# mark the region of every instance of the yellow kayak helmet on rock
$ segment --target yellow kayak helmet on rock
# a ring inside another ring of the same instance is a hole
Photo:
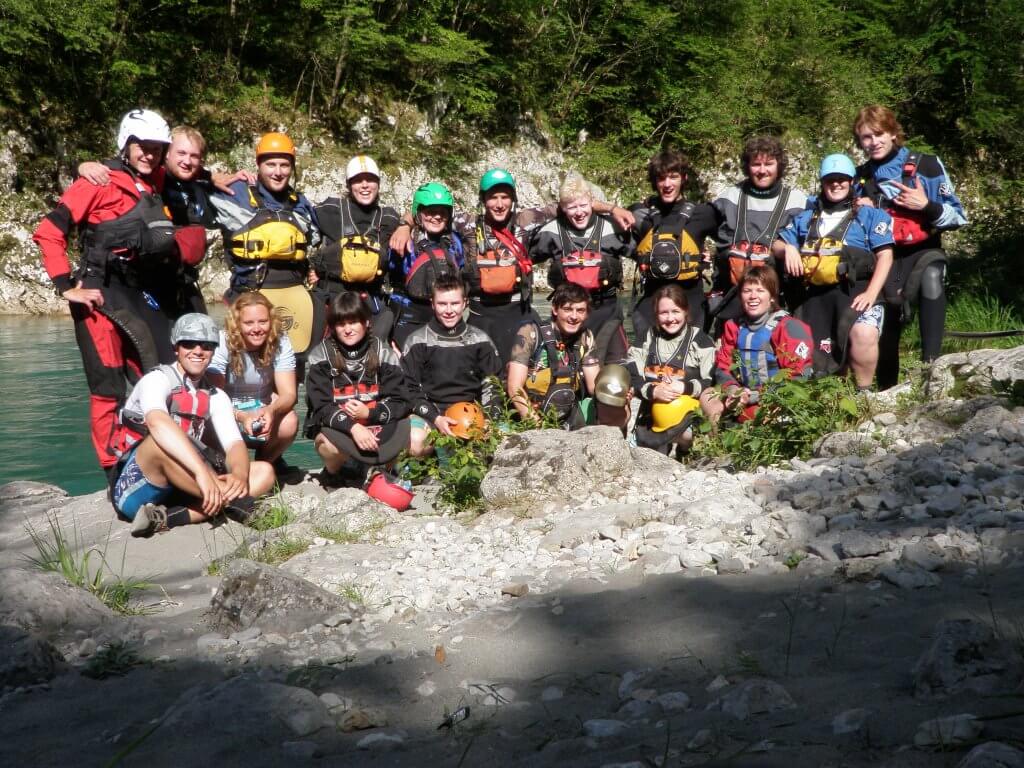
[[[684,395],[668,403],[653,403],[652,408],[652,432],[663,432],[678,425],[692,412],[700,407],[699,399]]]

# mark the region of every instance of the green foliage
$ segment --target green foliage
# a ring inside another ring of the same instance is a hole
[[[51,514],[47,516],[48,535],[29,527],[27,531],[37,554],[26,556],[30,563],[41,570],[57,573],[72,585],[87,590],[113,611],[125,615],[138,615],[152,613],[156,609],[141,604],[135,600],[137,594],[153,587],[152,583],[146,580],[121,573],[108,578],[104,578],[103,567],[106,563],[105,550],[84,547],[76,524],[69,539],[56,515]]]
[[[717,430],[704,424],[691,452],[696,456],[715,457],[729,457],[734,467],[744,470],[778,463],[794,457],[805,458],[810,456],[815,442],[825,434],[850,428],[861,420],[862,406],[858,401],[852,381],[836,377],[828,377],[805,382],[786,380],[784,371],[761,392],[760,407],[754,419],[733,426],[721,424]]]
[[[295,518],[294,512],[283,497],[281,489],[277,487],[273,496],[261,500],[259,514],[247,523],[249,527],[258,531],[263,532],[283,527],[292,522]]]
[[[123,642],[115,642],[99,649],[88,661],[82,671],[82,675],[98,680],[116,676],[123,676],[136,667],[141,666],[147,663],[141,659],[133,646]]]

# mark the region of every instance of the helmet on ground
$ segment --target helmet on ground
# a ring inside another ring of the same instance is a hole
[[[629,372],[624,366],[617,364],[610,364],[602,367],[596,380],[595,387],[595,397],[597,401],[605,405],[620,407],[625,406],[628,401],[628,396],[631,386],[631,378]]]
[[[122,152],[132,138],[138,141],[154,141],[169,144],[171,140],[169,127],[165,119],[154,111],[139,108],[129,111],[121,120],[118,132],[117,141],[118,151]]]
[[[499,186],[506,186],[510,188],[514,199],[516,196],[516,186],[515,179],[509,171],[501,168],[493,168],[486,171],[480,179],[479,189],[481,197],[485,196],[492,189]]]
[[[486,421],[480,406],[472,402],[458,402],[447,408],[444,416],[454,420],[455,424],[451,425],[451,430],[457,437],[465,439],[480,435],[486,427]]]
[[[379,181],[380,177],[380,171],[375,161],[368,156],[363,155],[359,155],[350,159],[346,168],[346,182],[350,181],[356,176],[363,174],[369,174],[376,177]]]
[[[417,216],[420,208],[431,206],[446,206],[454,209],[454,202],[451,192],[444,184],[437,182],[429,182],[420,186],[413,195],[412,208],[412,214],[414,218]]]
[[[273,154],[290,156],[294,162],[295,154],[295,146],[290,137],[283,133],[277,132],[270,132],[263,135],[258,142],[256,149],[256,155],[257,161],[264,155]]]
[[[172,329],[170,338],[172,346],[182,341],[197,341],[217,344],[219,340],[219,330],[215,322],[210,316],[199,313],[188,313],[178,318]]]
[[[826,156],[821,163],[819,174],[819,178],[823,178],[829,175],[840,175],[847,176],[852,179],[856,174],[855,166],[852,160],[844,154],[838,153]]]
[[[652,407],[652,432],[663,432],[680,424],[688,414],[696,410],[700,407],[699,399],[684,395],[668,403],[654,403]]]
[[[377,473],[366,488],[367,495],[391,507],[400,512],[408,509],[415,495],[393,479],[382,473]]]

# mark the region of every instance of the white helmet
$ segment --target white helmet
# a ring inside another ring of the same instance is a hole
[[[380,180],[380,171],[375,161],[368,156],[363,155],[359,155],[354,157],[348,162],[346,170],[346,182],[350,181],[356,176],[362,174],[371,174]]]
[[[171,141],[170,132],[167,122],[158,113],[145,109],[135,109],[128,112],[122,119],[119,127],[117,139],[118,152],[122,152],[133,137],[139,141],[154,141],[169,144]]]

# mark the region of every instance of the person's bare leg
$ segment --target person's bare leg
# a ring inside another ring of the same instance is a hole
[[[318,454],[324,462],[325,469],[330,473],[337,473],[348,458],[347,455],[342,452],[328,439],[322,434],[318,434],[314,441],[314,446]]]
[[[871,326],[863,323],[855,323],[851,329],[849,337],[849,365],[854,374],[855,381],[859,388],[867,388],[872,386],[879,357],[879,332]]]
[[[410,441],[409,454],[413,457],[420,458],[428,456],[432,454],[434,450],[433,446],[428,441],[429,431],[419,427],[413,426],[410,431]]]

